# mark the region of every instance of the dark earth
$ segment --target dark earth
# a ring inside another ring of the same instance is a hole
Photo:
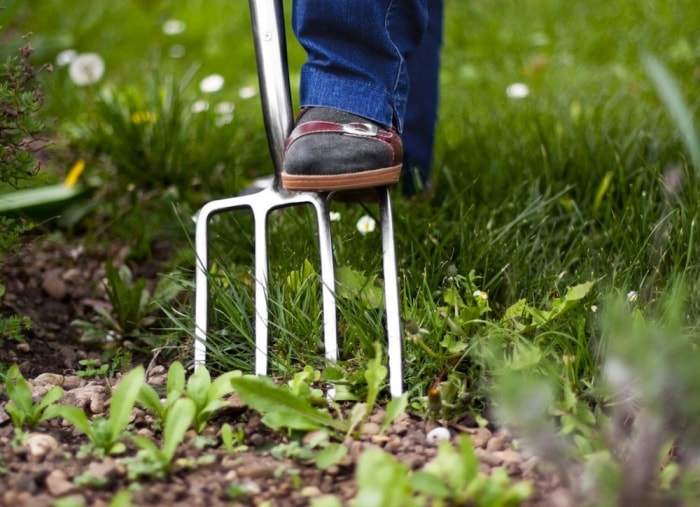
[[[319,469],[303,447],[314,435],[305,435],[300,442],[264,427],[259,416],[234,395],[200,437],[189,433],[179,449],[175,469],[165,480],[151,477],[129,480],[123,457],[135,455],[137,449],[129,444],[126,454],[102,459],[84,451],[87,438],[56,418],[38,427],[23,444],[15,441],[14,429],[5,410],[7,395],[0,388],[0,506],[52,506],[59,498],[76,501],[70,505],[108,506],[117,491],[131,489],[133,506],[260,506],[305,506],[321,495],[333,494],[348,506],[356,493],[355,464],[362,450],[374,446],[382,448],[413,470],[419,470],[436,455],[436,445],[425,438],[430,430],[442,424],[449,429],[453,443],[462,434],[470,435],[480,462],[480,473],[489,474],[497,467],[505,469],[513,482],[527,481],[533,485],[533,494],[524,506],[574,506],[577,502],[544,462],[522,450],[508,430],[479,427],[470,419],[435,422],[407,412],[395,420],[384,435],[379,430],[385,411],[380,407],[361,428],[361,437],[346,440],[349,451],[344,459],[325,470]],[[0,302],[0,315],[27,315],[33,322],[24,342],[6,340],[0,351],[0,364],[18,364],[36,397],[43,395],[52,385],[61,385],[66,393],[61,403],[79,405],[93,416],[109,410],[109,391],[119,378],[85,378],[77,375],[81,359],[100,358],[101,351],[80,342],[81,331],[70,323],[75,319],[94,320],[96,307],[109,305],[102,286],[105,258],[117,265],[127,257],[128,250],[110,246],[85,248],[79,241],[47,238],[26,244],[18,254],[5,259],[0,271],[7,292]],[[144,365],[149,384],[163,386],[168,364],[155,354],[141,357],[134,353],[131,366]],[[160,434],[153,430],[151,416],[138,408],[133,412],[131,431],[158,441]],[[224,423],[242,431],[244,449],[230,452],[221,444],[220,429]],[[136,275],[155,281],[159,266],[156,261],[133,268]]]

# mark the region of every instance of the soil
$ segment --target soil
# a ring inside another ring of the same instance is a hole
[[[128,457],[137,454],[130,443],[126,453],[115,457],[98,457],[85,451],[86,437],[56,418],[36,429],[23,444],[18,442],[5,408],[7,397],[0,389],[0,506],[53,506],[58,498],[74,498],[76,505],[107,506],[118,490],[131,489],[132,505],[167,506],[305,506],[321,495],[334,494],[347,506],[356,493],[355,464],[363,448],[380,447],[413,470],[419,470],[436,455],[436,445],[426,436],[435,426],[446,426],[454,443],[463,433],[471,436],[482,472],[489,475],[497,467],[505,470],[514,482],[529,481],[535,491],[526,506],[576,505],[571,495],[538,457],[519,451],[513,436],[505,430],[477,427],[471,420],[431,421],[414,414],[402,414],[384,434],[379,431],[385,412],[379,407],[362,427],[360,437],[345,441],[349,451],[344,459],[324,470],[318,468],[303,447],[314,435],[292,436],[270,431],[258,415],[234,395],[200,436],[190,433],[178,452],[173,472],[163,479],[150,475],[136,480],[129,477]],[[61,385],[66,392],[62,402],[81,406],[93,417],[109,409],[108,391],[119,379],[89,379],[77,375],[80,359],[99,358],[102,351],[80,342],[81,331],[70,323],[75,319],[94,320],[96,308],[110,306],[102,288],[105,258],[117,265],[125,259],[128,251],[114,247],[87,250],[80,242],[63,238],[31,242],[17,255],[5,259],[0,274],[7,291],[0,301],[0,315],[25,314],[33,322],[24,342],[5,341],[0,353],[2,365],[17,364],[37,397],[54,385]],[[158,364],[152,357],[134,357],[132,362],[145,365],[149,384],[163,386],[168,364]],[[151,415],[136,408],[131,420],[131,431],[158,441]],[[231,451],[223,447],[219,432],[225,423],[242,432],[244,447]],[[155,280],[159,265],[155,262],[133,267],[137,274]]]

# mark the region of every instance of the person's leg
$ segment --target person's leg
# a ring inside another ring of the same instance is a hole
[[[429,16],[428,28],[421,44],[407,60],[407,64],[410,86],[402,139],[404,144],[404,164],[402,178],[402,189],[405,196],[419,193],[427,187],[432,164],[438,103],[440,53],[443,37],[443,0],[428,0]]]
[[[285,188],[293,190],[331,190],[393,183],[398,179],[401,169],[403,154],[397,132],[402,130],[408,93],[407,57],[421,42],[427,23],[427,0],[295,0],[293,8],[293,22],[295,34],[309,56],[302,70],[300,103],[303,109],[295,130],[287,144],[282,182]]]

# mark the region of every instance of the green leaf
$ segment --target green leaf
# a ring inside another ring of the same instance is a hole
[[[141,387],[136,401],[156,416],[162,420],[165,414],[165,409],[156,390],[151,386],[144,382]]]
[[[37,417],[42,416],[37,422],[44,421],[43,413],[47,407],[57,402],[62,398],[64,394],[64,390],[59,386],[54,386],[47,392],[41,400],[36,406],[34,412]]]
[[[379,392],[383,383],[387,376],[388,371],[387,367],[383,364],[383,357],[381,345],[376,342],[374,343],[375,353],[374,358],[370,360],[364,373],[364,376],[367,382],[368,391],[366,400],[368,415],[375,405]]]
[[[66,405],[54,405],[47,407],[45,413],[46,418],[61,417],[67,421],[79,431],[89,437],[92,442],[94,437],[94,433],[88,417],[82,409],[74,406]]]
[[[233,371],[222,374],[212,382],[207,394],[208,403],[216,400],[220,400],[224,397],[232,393],[235,390],[231,384],[231,379],[239,377],[243,374],[239,371]]]
[[[112,439],[116,441],[127,426],[133,409],[142,386],[145,382],[144,373],[144,367],[138,366],[123,377],[113,392],[110,405],[109,416],[108,422]]]
[[[367,276],[363,272],[356,270],[349,266],[343,266],[337,268],[335,272],[337,287],[336,293],[339,298],[348,299],[358,299],[371,308],[379,308],[383,307],[383,290],[375,284],[376,276]]]
[[[431,473],[421,471],[411,474],[411,485],[414,490],[431,496],[436,498],[445,499],[450,497],[452,493],[450,489],[441,480]]]
[[[168,461],[171,461],[186,432],[194,420],[196,409],[195,403],[190,398],[181,398],[176,401],[168,412],[164,426],[163,437],[163,452]]]
[[[326,427],[341,431],[347,430],[346,424],[331,416],[318,410],[302,399],[293,396],[290,392],[275,385],[268,377],[243,376],[230,380],[238,394],[248,406],[267,416],[271,414],[266,423],[274,423],[273,429],[284,427],[299,429],[316,429],[322,427]]]
[[[347,455],[348,451],[347,447],[345,445],[336,443],[331,443],[325,448],[317,453],[315,459],[316,465],[319,469],[326,470],[332,466],[337,464]]]
[[[185,391],[186,381],[185,369],[181,362],[176,361],[171,364],[168,371],[166,387],[166,391],[168,395],[172,392],[177,392],[181,393]]]
[[[408,404],[408,393],[404,393],[403,395],[397,398],[394,398],[387,404],[385,416],[380,431],[383,434],[397,417],[404,413]]]
[[[358,461],[356,472],[356,479],[358,487],[357,495],[351,504],[354,507],[406,507],[413,506],[417,503],[412,494],[412,489],[409,482],[409,471],[408,466],[400,462],[388,453],[376,448],[370,448],[363,452]]]
[[[22,375],[17,365],[12,365],[8,370],[6,378],[6,387],[8,396],[17,409],[26,416],[31,414],[33,403],[31,390],[28,383]]]
[[[187,382],[187,396],[195,402],[198,410],[202,410],[207,404],[208,391],[211,385],[211,378],[206,366],[199,365],[196,369],[193,375],[191,375]]]

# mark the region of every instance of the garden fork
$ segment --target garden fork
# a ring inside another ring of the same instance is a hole
[[[267,221],[272,210],[299,205],[312,205],[316,213],[321,265],[323,323],[325,358],[335,362],[338,356],[334,268],[329,205],[335,194],[324,192],[287,192],[279,185],[284,153],[284,142],[293,128],[293,120],[288,70],[284,16],[282,0],[249,0],[264,121],[274,169],[274,179],[268,187],[256,193],[211,201],[203,206],[197,214],[195,244],[197,263],[195,286],[195,330],[194,359],[195,365],[205,364],[209,308],[208,265],[208,226],[210,218],[218,213],[242,208],[252,212],[254,225],[255,319],[255,373],[260,375],[268,374],[268,290]],[[397,271],[390,197],[388,187],[375,188],[377,194],[383,249],[384,293],[387,329],[390,391],[394,398],[402,395],[402,352]]]

